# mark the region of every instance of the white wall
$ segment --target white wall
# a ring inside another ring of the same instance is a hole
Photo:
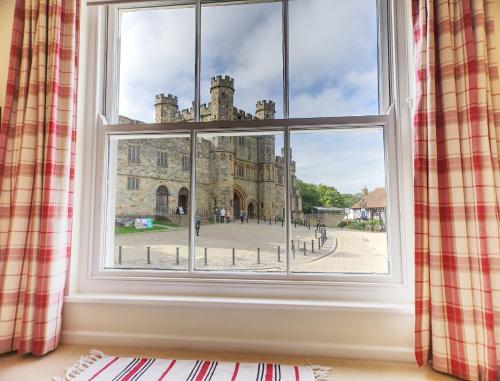
[[[63,318],[63,341],[69,343],[99,345],[128,345],[138,347],[156,347],[232,352],[288,354],[310,356],[362,358],[402,361],[412,361],[413,321],[412,309],[382,308],[363,306],[344,308],[333,306],[301,306],[272,302],[267,304],[244,304],[216,301],[211,302],[153,301],[140,296],[136,302],[127,301],[117,302],[110,299],[70,299],[65,304]]]

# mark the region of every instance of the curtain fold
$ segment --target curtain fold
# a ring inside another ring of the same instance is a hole
[[[500,379],[500,265],[500,87],[494,42],[491,2],[484,0],[413,0],[413,27],[417,58],[416,67],[416,103],[414,119],[415,275],[415,353],[418,364],[422,365],[431,360],[435,369],[468,380],[496,380]]]
[[[0,127],[0,353],[16,350],[22,353],[43,354],[57,347],[61,326],[61,313],[70,257],[74,168],[79,22],[79,0],[17,0],[15,10],[5,106]]]

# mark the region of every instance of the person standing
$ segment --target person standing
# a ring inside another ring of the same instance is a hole
[[[241,223],[244,223],[244,213],[242,212],[240,212],[240,219]]]
[[[195,226],[196,236],[199,236],[200,227],[201,225],[201,219],[199,215],[197,215],[196,218],[196,222]]]
[[[226,211],[223,207],[220,211],[220,215],[221,223],[223,223],[226,215]]]

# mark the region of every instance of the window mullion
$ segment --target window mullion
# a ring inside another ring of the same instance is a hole
[[[190,187],[191,189],[189,221],[189,262],[188,271],[193,273],[195,265],[195,227],[196,205],[196,157],[197,139],[195,130],[192,128],[190,135]],[[194,122],[200,122],[200,92],[201,70],[201,0],[196,0],[195,23],[195,83],[194,106]]]
[[[286,270],[286,272],[289,277],[291,271],[290,238],[291,238],[290,229],[291,225],[290,216],[290,159],[290,136],[289,127],[287,126],[284,131],[285,173],[285,201],[284,205],[285,233]],[[282,34],[283,44],[282,48],[283,60],[283,113],[284,119],[289,119],[289,88],[288,53],[288,0],[283,0],[282,5]]]

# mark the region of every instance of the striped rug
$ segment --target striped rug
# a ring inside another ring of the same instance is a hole
[[[154,381],[281,381],[315,381],[315,374],[312,368],[308,366],[294,366],[266,363],[236,363],[212,361],[178,360],[143,358],[132,358],[108,356],[98,351],[92,351],[89,356],[84,357],[74,366],[66,371],[66,375],[58,380],[71,381]]]

